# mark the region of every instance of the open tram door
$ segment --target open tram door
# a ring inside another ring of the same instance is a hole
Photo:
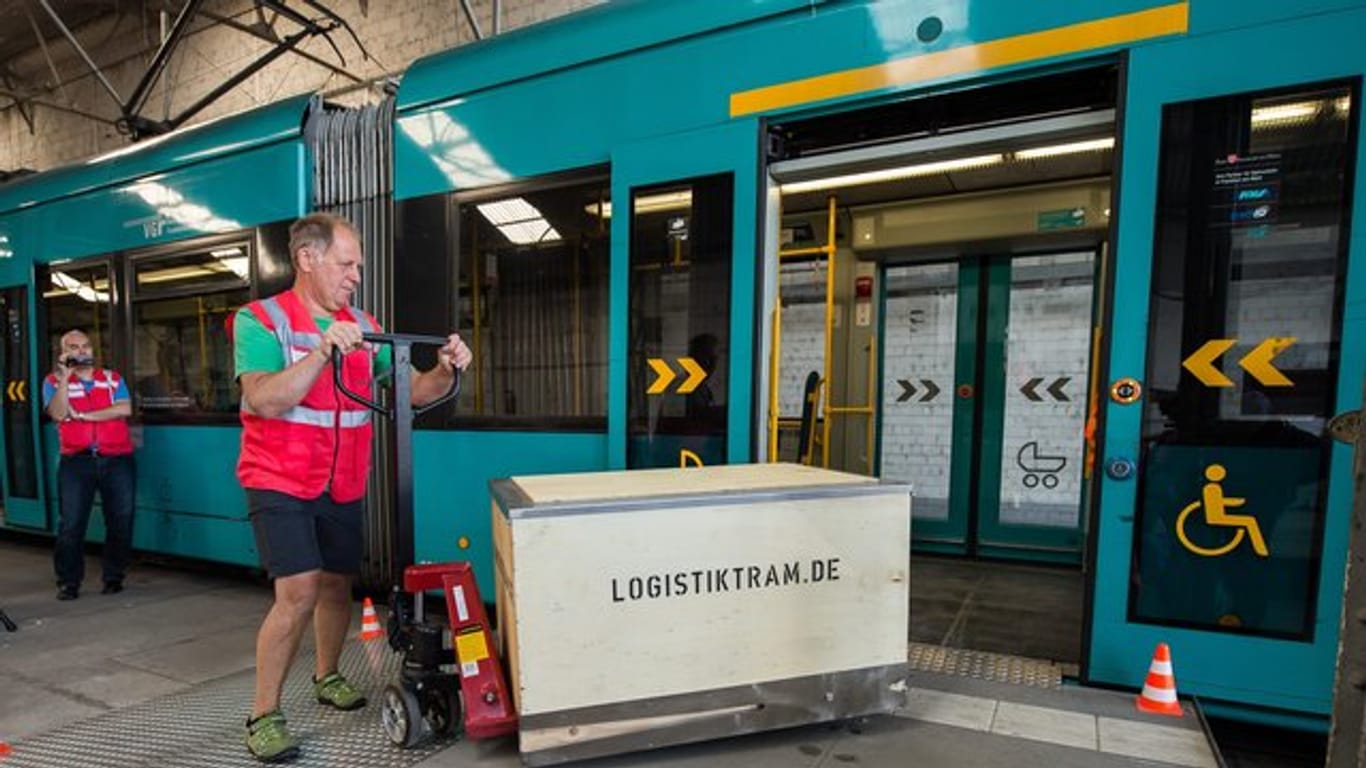
[[[1330,710],[1352,491],[1350,447],[1329,440],[1325,425],[1334,414],[1359,408],[1366,360],[1366,315],[1346,310],[1366,300],[1362,231],[1366,224],[1366,194],[1356,167],[1360,148],[1361,63],[1351,30],[1361,28],[1360,11],[1305,20],[1294,39],[1313,41],[1314,55],[1298,55],[1280,31],[1244,31],[1185,39],[1134,50],[1129,60],[1122,139],[1112,332],[1110,336],[1093,594],[1084,677],[1091,682],[1137,688],[1158,641],[1170,644],[1180,693],[1200,696],[1208,710],[1276,724],[1322,727]],[[1238,61],[1238,67],[1211,67],[1212,61]]]
[[[4,525],[46,531],[51,528],[42,486],[39,481],[41,380],[42,373],[35,364],[32,330],[33,306],[28,282],[14,283],[7,267],[19,265],[11,262],[0,270],[0,317],[3,321],[4,340],[0,345],[0,367],[4,374],[3,428],[0,428],[0,449],[4,456],[4,471],[0,478],[3,489],[3,508],[0,512]],[[0,249],[9,250],[7,237],[0,233]]]

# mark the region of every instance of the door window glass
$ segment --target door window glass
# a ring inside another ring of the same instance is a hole
[[[5,388],[4,410],[6,485],[9,496],[31,499],[37,498],[38,492],[36,456],[31,420],[33,400],[41,402],[41,398],[26,390],[34,378],[29,365],[29,315],[27,303],[28,291],[22,286],[0,289],[0,311],[4,314],[5,328],[4,356]]]
[[[1005,524],[1076,528],[1079,524],[1086,399],[1090,356],[1094,255],[1089,252],[1015,258],[1011,263],[1009,314],[1005,345],[1006,372],[998,522]]]
[[[946,520],[949,516],[953,437],[955,361],[958,346],[959,266],[953,263],[891,267],[886,272],[885,331],[883,337],[882,421],[880,450],[881,478],[914,484],[914,517],[918,520]]]
[[[633,191],[629,291],[628,466],[633,467],[679,466],[686,451],[707,465],[726,462],[731,270],[733,233],[733,179],[728,173],[679,184]]]
[[[1246,94],[1168,106],[1164,111],[1142,438],[1144,447],[1130,612],[1138,620],[1306,639],[1311,635],[1326,489],[1328,446],[1323,427],[1334,411],[1352,152],[1354,95],[1345,85],[1268,94]]]

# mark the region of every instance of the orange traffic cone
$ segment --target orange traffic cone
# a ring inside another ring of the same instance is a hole
[[[1184,714],[1178,701],[1169,647],[1166,643],[1158,643],[1141,692],[1136,701],[1136,705],[1139,710],[1149,713],[1180,717]]]
[[[380,639],[384,637],[384,633],[379,623],[372,600],[367,596],[363,602],[362,624],[360,636],[360,640],[369,640]]]

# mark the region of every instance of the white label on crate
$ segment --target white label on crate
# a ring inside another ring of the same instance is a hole
[[[452,587],[452,596],[455,603],[458,621],[464,622],[469,620],[469,612],[462,586],[457,585]]]
[[[472,662],[461,662],[461,676],[467,678],[477,676],[479,671],[479,664]]]

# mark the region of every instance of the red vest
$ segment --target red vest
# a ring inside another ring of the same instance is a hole
[[[58,422],[61,455],[70,455],[80,453],[95,447],[101,455],[119,455],[130,454],[134,451],[126,418],[98,422],[69,419]],[[96,368],[93,373],[93,387],[88,394],[79,378],[72,374],[66,383],[69,409],[85,413],[102,410],[111,406],[120,383],[120,376],[112,370]],[[52,373],[46,379],[55,387],[63,386]]]
[[[245,398],[241,401],[240,413],[243,429],[237,475],[243,487],[276,491],[301,499],[314,499],[327,490],[337,502],[350,502],[364,496],[370,465],[372,432],[369,409],[336,390],[332,365],[329,361],[301,402],[277,418],[265,418],[251,412]],[[292,289],[267,299],[252,302],[246,307],[279,340],[287,367],[320,346],[322,335],[317,325]],[[374,352],[367,347],[347,354],[343,362],[343,379],[348,390],[372,400]],[[364,332],[378,332],[378,322],[361,310],[345,308],[334,314],[334,320],[356,322]]]

